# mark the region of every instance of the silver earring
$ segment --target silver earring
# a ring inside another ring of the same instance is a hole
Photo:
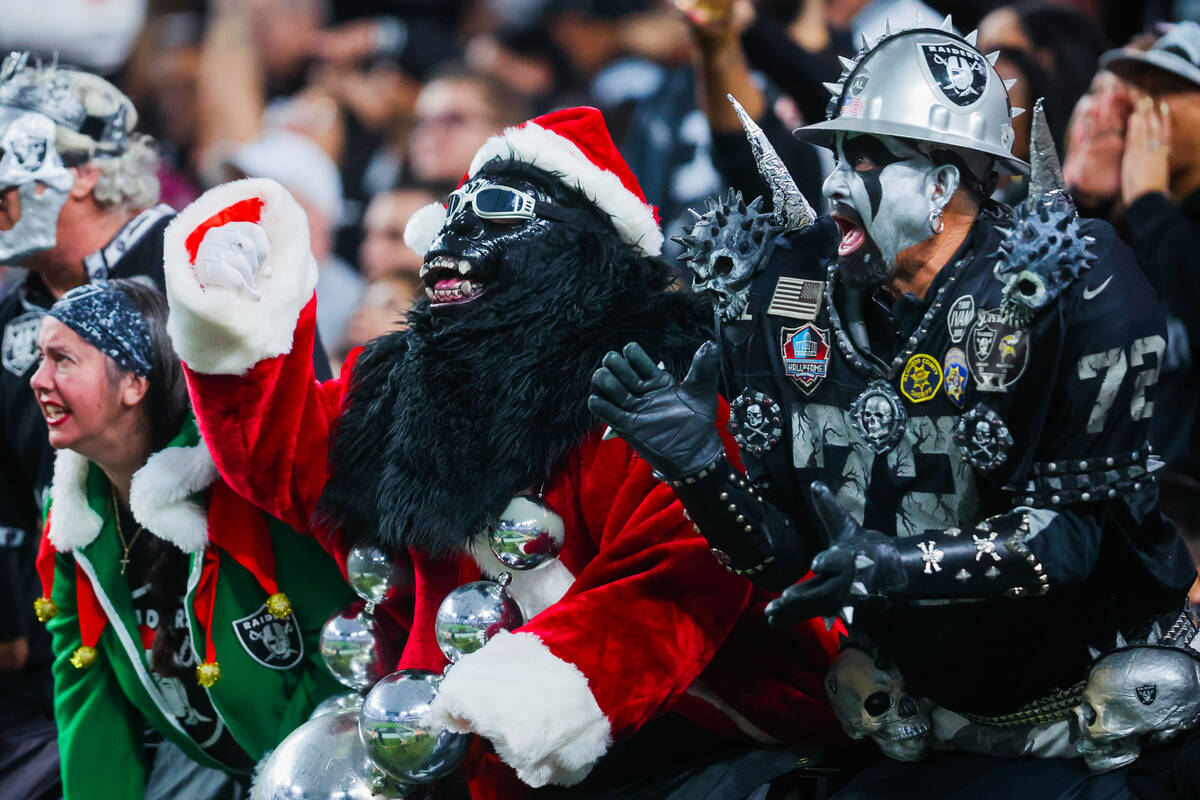
[[[928,217],[928,223],[931,233],[935,235],[940,234],[944,229],[944,223],[943,212],[939,209],[934,208],[930,213]]]

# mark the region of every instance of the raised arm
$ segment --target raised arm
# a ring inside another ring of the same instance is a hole
[[[316,265],[309,251],[308,225],[303,211],[282,186],[270,180],[242,180],[211,189],[181,213],[166,230],[164,257],[166,286],[170,309],[168,326],[176,351],[184,361],[189,389],[199,428],[224,480],[243,497],[300,531],[310,530],[315,506],[324,486],[330,432],[341,403],[345,379],[319,384],[314,376],[312,354],[315,325]]]

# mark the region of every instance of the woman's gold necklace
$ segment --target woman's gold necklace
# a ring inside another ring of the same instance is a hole
[[[110,484],[112,503],[115,519],[117,531],[123,551],[123,555],[120,561],[121,566],[120,571],[123,576],[125,574],[129,561],[130,549],[144,530],[140,524],[132,537],[127,543],[124,536],[121,524],[121,515],[114,487]]]

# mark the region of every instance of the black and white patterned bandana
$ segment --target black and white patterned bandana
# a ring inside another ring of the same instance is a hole
[[[73,289],[65,294],[49,309],[48,314],[62,322],[125,369],[145,378],[151,372],[153,347],[148,324],[127,295],[108,281],[100,280]]]

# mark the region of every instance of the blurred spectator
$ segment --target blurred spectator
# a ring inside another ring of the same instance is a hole
[[[121,0],[117,2],[96,2],[92,0],[56,0],[52,5],[26,0],[0,0],[0,50],[33,50],[75,64],[106,74],[113,73],[123,65],[140,32],[145,19],[148,0]]]
[[[1002,77],[1025,77],[1034,88],[1030,93],[1033,99],[1044,97],[1047,120],[1057,143],[1061,146],[1068,112],[1088,89],[1100,57],[1108,45],[1098,25],[1083,13],[1062,5],[1041,0],[1028,0],[999,8],[986,15],[980,23],[978,43],[984,53],[999,49],[1022,75],[1010,75],[1001,70]],[[1029,114],[1014,120],[1017,142],[1028,142]],[[1020,60],[1014,53],[1028,54],[1037,64],[1013,63]],[[1032,108],[1032,101],[1020,107]]]
[[[239,177],[270,178],[285,186],[305,211],[308,220],[312,254],[318,265],[317,302],[317,325],[322,337],[336,353],[346,333],[347,324],[363,293],[364,281],[353,269],[331,252],[333,228],[341,218],[342,186],[336,163],[309,138],[289,130],[271,129],[254,141],[238,148],[226,158],[226,178]]]
[[[341,352],[335,362],[331,362],[335,375],[351,349],[365,345],[375,338],[405,326],[405,314],[411,305],[423,295],[423,285],[416,271],[403,271],[384,274],[369,284],[358,307],[351,318]]]
[[[423,257],[405,244],[403,237],[405,227],[412,214],[423,206],[441,199],[426,190],[415,188],[402,188],[378,194],[371,202],[364,217],[365,237],[360,250],[360,267],[366,279],[372,281],[399,274],[417,274],[423,262]]]
[[[1168,342],[1157,350],[1161,370],[1155,395],[1151,438],[1172,471],[1192,480],[1200,477],[1200,430],[1196,400],[1200,385],[1194,355],[1200,351],[1200,252],[1195,245],[1200,229],[1200,25],[1188,21],[1175,26],[1145,52],[1131,47],[1106,53],[1101,62],[1111,74],[1098,76],[1092,93],[1075,113],[1066,175],[1094,214],[1117,208],[1118,220],[1168,311]],[[1187,507],[1196,503],[1191,491],[1174,491],[1167,476],[1162,506],[1182,526],[1194,516]],[[1171,507],[1171,498],[1185,502],[1183,506]],[[1190,530],[1190,537],[1200,536],[1200,530]]]
[[[527,100],[493,77],[459,68],[445,70],[424,86],[415,103],[415,121],[409,141],[409,167],[413,179],[431,189],[440,197],[449,193],[464,175],[474,154],[488,137],[508,126],[517,124],[529,116]]]
[[[473,70],[490,75],[508,85],[512,90],[530,98],[534,109],[545,110],[571,104],[567,94],[576,81],[570,61],[543,26],[537,25],[511,27],[492,33],[481,34],[471,39],[465,51],[466,64]]]

